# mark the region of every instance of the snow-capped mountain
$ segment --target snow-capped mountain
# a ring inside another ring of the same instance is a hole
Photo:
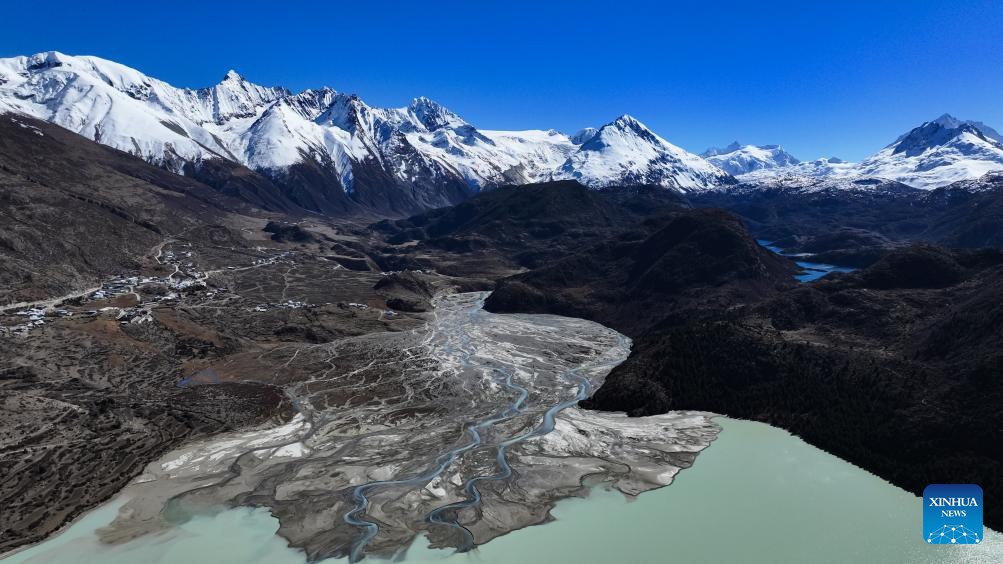
[[[706,160],[732,175],[741,182],[748,184],[761,184],[773,186],[780,184],[788,186],[802,181],[807,189],[814,188],[824,185],[828,188],[839,185],[853,185],[844,183],[819,183],[816,179],[823,178],[843,179],[848,178],[855,179],[860,176],[856,171],[856,163],[847,162],[835,157],[825,157],[810,161],[801,161],[778,145],[741,145],[736,141],[723,148],[711,147],[701,154]]]
[[[991,171],[1003,170],[1003,137],[993,129],[980,122],[960,120],[945,114],[935,120],[925,123],[903,135],[874,155],[860,163],[856,170],[858,174],[894,179],[917,188],[931,189],[950,184],[957,181],[978,178]]]
[[[763,150],[774,147],[739,146],[736,142],[723,149],[710,149],[703,154],[705,158],[745,183],[767,185],[781,178],[786,185],[799,179],[819,178],[837,179],[843,182],[823,183],[829,188],[840,185],[856,187],[862,179],[866,185],[869,179],[893,180],[919,189],[933,189],[959,181],[979,178],[991,171],[1003,171],[1003,135],[981,122],[960,120],[946,114],[908,132],[874,155],[859,163],[846,162],[834,157],[771,166],[771,154]],[[806,187],[820,185],[815,181],[805,180]]]
[[[738,180],[748,183],[767,182],[779,178],[834,178],[838,179],[849,178],[855,178],[859,176],[856,171],[857,163],[847,162],[835,157],[824,157],[811,161],[803,161],[790,165],[772,168],[760,168],[737,176]]]
[[[778,145],[741,145],[736,141],[724,148],[710,148],[700,155],[719,168],[734,176],[746,174],[760,170],[769,170],[792,166],[798,164],[799,160]]]
[[[0,108],[39,117],[90,138],[177,170],[186,162],[196,162],[208,157],[229,156],[230,150],[223,138],[242,122],[253,119],[268,104],[288,94],[284,89],[259,87],[248,83],[231,71],[219,85],[199,90],[178,89],[122,65],[93,57],[67,57],[55,51],[31,56],[0,60]]]
[[[588,138],[552,175],[554,180],[575,179],[589,186],[602,187],[608,186],[646,184],[666,186],[685,191],[705,189],[734,182],[730,175],[703,159],[672,144],[655,134],[631,116],[624,115],[613,122],[602,127]]]
[[[257,86],[230,70],[218,85],[200,89],[178,88],[128,67],[101,58],[48,52],[32,56],[0,59],[0,110],[27,114],[59,125],[82,135],[180,173],[197,171],[204,163],[220,159],[244,165],[279,183],[305,208],[324,212],[323,202],[335,196],[380,209],[382,200],[395,201],[394,210],[418,209],[453,204],[482,188],[574,177],[591,186],[645,183],[680,189],[699,189],[732,179],[705,161],[666,142],[632,118],[624,117],[597,130],[588,128],[571,137],[556,131],[480,131],[438,103],[422,97],[401,108],[373,108],[356,96],[325,88],[295,94],[283,88]]]
[[[1003,171],[994,171],[977,178],[962,180],[943,187],[944,191],[970,193],[972,194],[993,191],[997,191],[1003,189]]]
[[[795,194],[837,193],[842,192],[849,194],[860,193],[908,193],[917,192],[916,189],[893,180],[872,177],[852,176],[827,176],[790,173],[768,177],[760,177],[752,181],[743,181],[740,185],[728,189],[729,193],[738,194],[752,193],[764,190],[772,190]]]

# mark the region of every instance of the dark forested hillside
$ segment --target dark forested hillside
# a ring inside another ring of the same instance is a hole
[[[661,220],[649,236],[628,232],[526,273],[500,280],[486,304],[489,310],[552,313],[589,318],[614,327],[633,337],[640,335],[650,326],[666,318],[688,319],[758,300],[794,284],[792,277],[795,269],[791,262],[764,249],[755,242],[735,215],[719,210],[693,210],[673,214]]]
[[[907,247],[889,255],[867,270],[794,288],[741,311],[723,312],[716,318],[682,321],[672,317],[647,329],[635,343],[634,354],[610,374],[606,384],[584,405],[595,409],[624,410],[636,416],[676,409],[703,409],[768,422],[794,432],[814,444],[918,494],[929,482],[979,483],[987,495],[986,522],[998,528],[1003,522],[998,500],[1003,499],[1003,385],[1003,254],[995,251],[952,253],[929,247]]]
[[[928,483],[981,483],[989,500],[1003,500],[1003,379],[1003,252],[991,250],[953,251],[937,246],[897,244],[889,253],[875,234],[843,231],[871,255],[868,268],[851,274],[833,275],[810,284],[791,284],[792,263],[760,248],[735,216],[715,209],[672,213],[645,236],[626,233],[535,269],[500,280],[485,306],[494,311],[554,313],[594,319],[634,337],[633,353],[583,406],[644,416],[676,409],[699,409],[767,422],[795,432],[810,442],[918,494]],[[821,253],[840,243],[819,233],[809,241]],[[1003,511],[987,507],[986,520],[992,526],[1003,526]]]
[[[498,277],[546,265],[594,244],[619,238],[641,238],[657,227],[665,215],[690,207],[679,194],[659,187],[633,187],[615,190],[591,190],[574,181],[559,181],[532,185],[504,187],[486,192],[456,206],[434,210],[402,220],[384,220],[371,227],[386,243],[379,259],[388,271],[406,268],[431,269],[448,275]]]

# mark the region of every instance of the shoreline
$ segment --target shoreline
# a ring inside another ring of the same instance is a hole
[[[7,552],[0,553],[0,562],[5,561],[16,555],[56,539],[65,534],[75,525],[87,517],[107,506],[118,501],[120,498],[124,498],[121,503],[123,505],[131,500],[124,491],[133,483],[134,477],[126,486],[116,492],[109,498],[92,506],[86,508],[70,519],[66,521],[56,529],[40,539],[14,548]]]

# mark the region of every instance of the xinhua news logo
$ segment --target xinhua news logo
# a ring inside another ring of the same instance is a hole
[[[924,491],[923,535],[927,544],[980,544],[983,537],[983,492],[980,486],[972,484],[930,484]]]

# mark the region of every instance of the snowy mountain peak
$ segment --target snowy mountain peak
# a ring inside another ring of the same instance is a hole
[[[455,114],[440,104],[426,97],[424,96],[413,99],[409,106],[410,111],[427,130],[432,131],[445,127],[453,127],[467,125],[465,121]]]
[[[582,145],[581,150],[588,151],[597,151],[609,146],[625,143],[652,146],[669,145],[659,138],[643,124],[628,114],[623,114],[613,121],[600,127],[596,133]]]
[[[945,113],[936,119],[926,122],[897,138],[894,142],[860,164],[859,169],[860,174],[892,179],[919,188],[932,189],[961,180],[977,178],[989,172],[1003,169],[1003,139],[997,131],[981,122],[959,119]]]
[[[900,137],[890,146],[895,154],[903,153],[909,156],[916,156],[935,148],[948,145],[957,138],[967,133],[987,142],[992,142],[975,123],[957,120],[950,116],[945,115],[937,120],[926,122]]]
[[[601,127],[571,155],[553,175],[554,179],[575,179],[589,186],[600,187],[619,185],[643,184],[658,185],[682,191],[706,189],[722,183],[726,184],[734,181],[729,175],[701,158],[673,145],[655,134],[639,121],[626,114]]]
[[[998,132],[981,121],[965,120],[961,120],[949,114],[946,113],[941,116],[932,122],[948,129],[959,129],[968,126],[976,130],[985,137],[992,140],[1003,143],[1003,136]]]
[[[596,128],[589,127],[582,129],[576,133],[571,137],[571,142],[576,145],[582,145],[594,136],[598,131]]]
[[[953,129],[958,127],[964,123],[948,113],[945,113],[939,117],[931,122],[942,126],[949,129]]]
[[[966,120],[959,119],[946,113],[936,119],[925,123],[901,136],[894,141],[891,145],[901,145],[905,139],[909,139],[907,146],[925,145],[930,146],[943,144],[952,138],[966,131],[989,140],[1003,143],[1003,136],[994,129],[980,121]]]
[[[28,59],[27,70],[31,71],[49,68],[55,68],[61,66],[65,63],[67,56],[57,51],[48,51],[35,54]]]
[[[1003,137],[997,131],[981,122],[961,119],[946,113],[937,118],[923,123],[900,136],[880,151],[858,164],[848,163],[834,157],[769,169],[752,170],[741,174],[741,181],[763,183],[777,177],[822,177],[855,182],[859,179],[875,178],[896,181],[915,188],[933,189],[962,180],[979,178],[990,172],[1003,170]],[[707,156],[711,162],[734,174],[737,170],[721,160],[729,155]]]
[[[242,81],[244,80],[242,76],[234,70],[228,70],[223,79],[223,81]]]
[[[714,147],[710,147],[701,154],[702,157],[708,157],[720,155],[734,152],[742,148],[743,145],[736,141],[734,141],[724,148]]]
[[[792,155],[784,150],[780,145],[741,145],[736,141],[724,148],[710,148],[701,155],[717,167],[734,176],[745,175],[756,171],[780,169],[796,165],[801,162]]]
[[[611,127],[625,130],[629,130],[642,135],[654,135],[646,126],[629,114],[623,114],[609,124],[607,124],[602,128],[607,128]]]

